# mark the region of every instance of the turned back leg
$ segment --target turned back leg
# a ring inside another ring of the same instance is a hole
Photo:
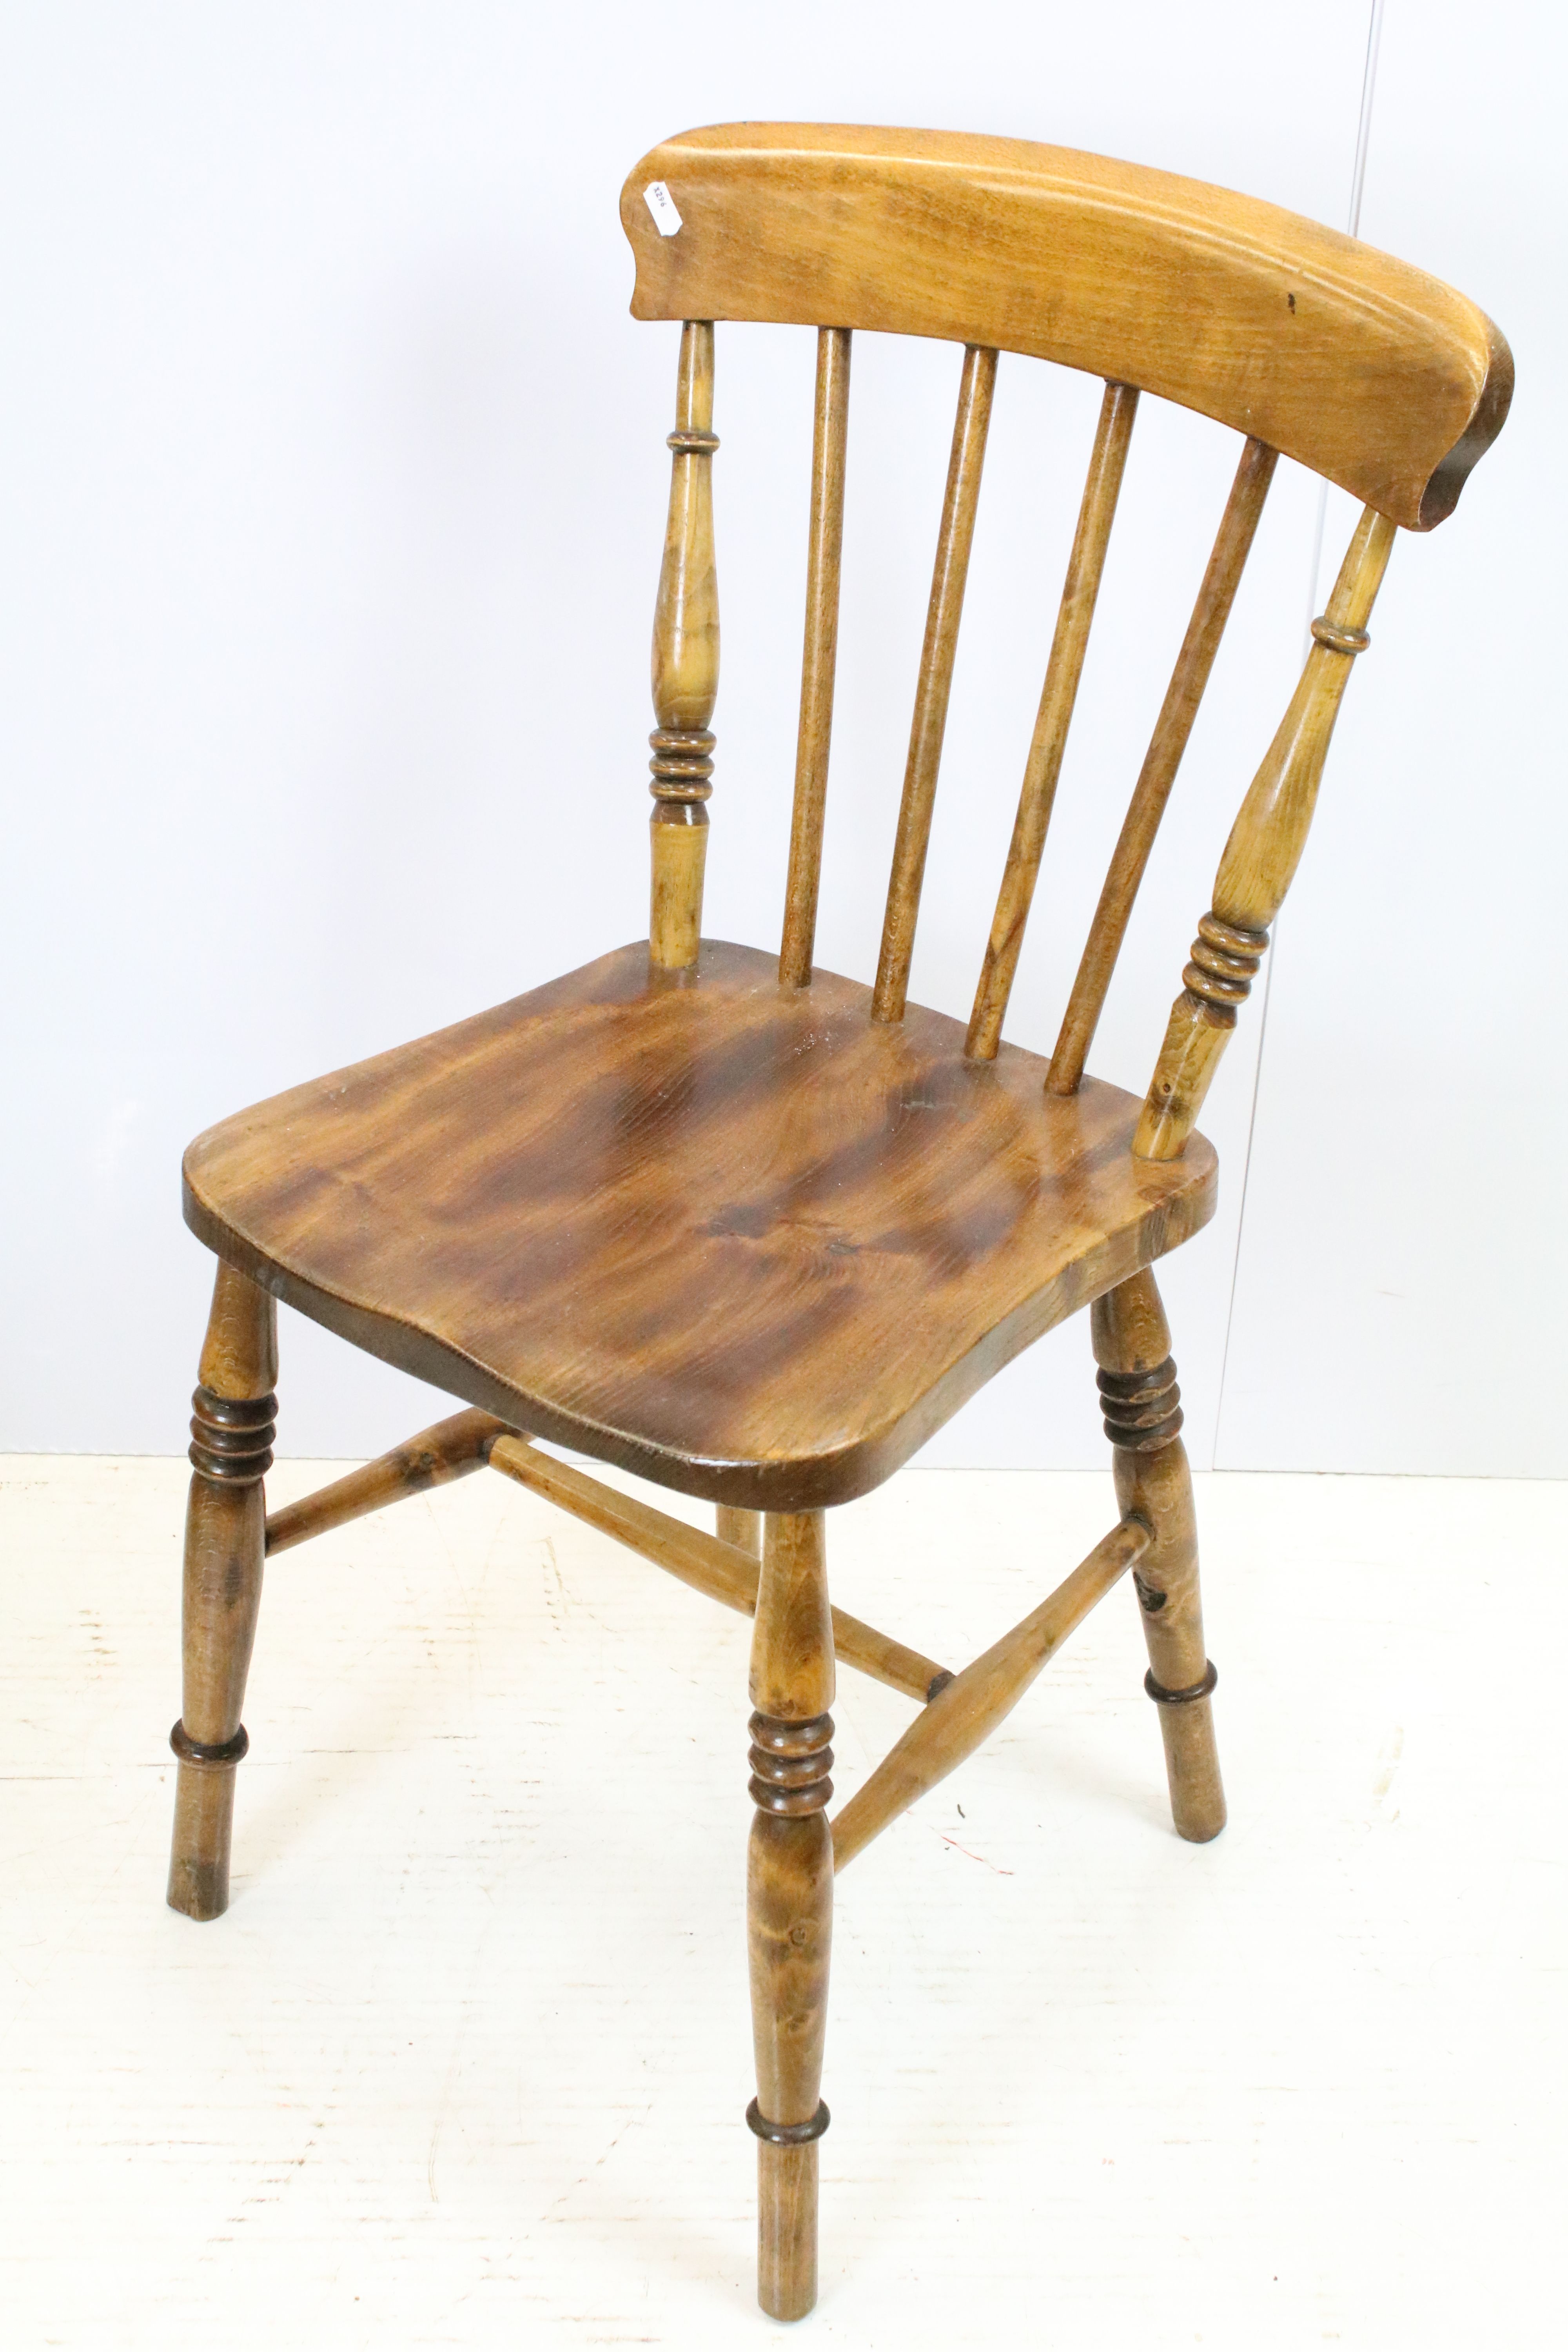
[[[821,1512],[767,1516],[752,1662],[751,1792],[755,1807],[748,1855],[748,1933],[758,2093],[746,2117],[759,2142],[759,2302],[769,2315],[784,2321],[805,2316],[816,2302],[817,2279],[817,2142],[829,2119],[820,2097],[832,1917],[833,1850],[826,1808],[831,1797],[834,1656]]]
[[[247,1743],[240,1717],[261,1591],[265,1528],[262,1479],[270,1465],[277,1409],[276,1318],[273,1299],[233,1269],[220,1265],[193,1405],[191,1458],[194,1467],[187,1505],[183,1606],[183,1707],[170,1739],[179,1763],[168,1896],[171,1906],[196,1919],[213,1919],[227,1907],[235,1775]]]
[[[1179,1433],[1182,1419],[1169,1329],[1152,1275],[1145,1269],[1095,1302],[1090,1318],[1106,1433],[1112,1443],[1116,1492],[1122,1515],[1136,1514],[1151,1527],[1154,1540],[1133,1573],[1151,1665],[1144,1687],[1159,1706],[1174,1824],[1182,1836],[1198,1843],[1215,1837],[1226,1821],[1209,1698],[1216,1678],[1206,1655],[1202,1622],[1195,1518],[1189,1465]]]
[[[761,1559],[763,1546],[763,1515],[755,1511],[720,1505],[716,1508],[716,1532],[719,1538],[734,1545]]]

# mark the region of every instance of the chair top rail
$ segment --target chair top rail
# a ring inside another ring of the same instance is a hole
[[[634,318],[775,321],[906,333],[1017,352],[1124,382],[1213,417],[1287,454],[1407,528],[1426,530],[1451,514],[1467,475],[1501,429],[1513,387],[1512,359],[1502,335],[1476,305],[1426,273],[1289,211],[1171,173],[1033,142],[924,131],[811,124],[735,123],[687,131],[657,146],[633,169],[621,194],[621,217],[637,261]],[[668,192],[658,218],[644,192],[658,183]]]

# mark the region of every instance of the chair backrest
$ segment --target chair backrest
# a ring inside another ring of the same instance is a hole
[[[634,317],[683,320],[668,526],[654,633],[652,957],[674,970],[697,961],[719,646],[710,488],[714,320],[814,324],[818,346],[805,654],[781,981],[805,987],[811,974],[833,705],[851,339],[856,328],[954,341],[964,357],[871,1016],[896,1023],[905,1000],[999,351],[1011,351],[1100,374],[1106,387],[1013,834],[970,1023],[966,1054],[995,1055],[1035,887],[1141,392],[1203,412],[1247,436],[1212,553],[1107,877],[1049,1070],[1053,1093],[1077,1089],[1139,886],[1216,653],[1279,452],[1359,496],[1366,505],[1288,712],[1233,829],[1178,997],[1134,1149],[1151,1158],[1181,1152],[1302,850],[1334,719],[1398,526],[1425,531],[1451,514],[1467,475],[1503,425],[1513,384],[1508,344],[1474,304],[1415,268],[1284,210],[1163,173],[1026,142],[935,132],[817,125],[735,124],[687,132],[650,151],[626,181],[620,212],[637,262]]]

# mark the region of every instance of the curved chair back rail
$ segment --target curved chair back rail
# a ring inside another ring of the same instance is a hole
[[[1050,1066],[1048,1091],[1071,1096],[1079,1087],[1135,898],[1228,617],[1279,456],[1284,452],[1364,500],[1364,511],[1289,713],[1256,774],[1198,930],[1133,1144],[1140,1159],[1182,1154],[1304,845],[1339,703],[1399,525],[1424,531],[1451,513],[1467,474],[1502,426],[1513,385],[1508,344],[1476,305],[1419,270],[1279,207],[1144,167],[1020,141],[916,131],[791,124],[730,124],[682,133],[648,152],[623,186],[620,215],[637,262],[633,316],[683,321],[668,523],[654,635],[652,959],[667,971],[698,964],[720,640],[710,487],[715,320],[815,324],[818,362],[796,785],[779,979],[793,989],[811,984],[833,711],[851,354],[857,329],[948,339],[963,347],[963,371],[870,1018],[889,1024],[903,1019],[997,368],[1004,349],[1100,374],[1105,392],[1014,826],[964,1044],[966,1059],[996,1056],[1032,906],[1141,394],[1160,394],[1246,435],[1237,473],[1103,888]]]
[[[1431,528],[1503,421],[1512,374],[1505,343],[1474,305],[1405,266],[1279,210],[1152,171],[1022,142],[917,132],[747,124],[683,134],[649,152],[622,192],[641,318],[680,320],[668,517],[653,628],[649,935],[489,1011],[256,1105],[200,1136],[185,1158],[186,1221],[221,1258],[193,1408],[171,1904],[203,1920],[226,1908],[244,1695],[268,1556],[488,1465],[751,1620],[747,1919],[756,2090],[759,2302],[774,2319],[799,2319],[815,2302],[824,2050],[836,1873],[992,1735],[1086,1613],[1131,1571],[1177,1832],[1202,1844],[1225,1826],[1180,1384],[1153,1267],[1214,1213],[1216,1156],[1193,1126],[1301,856],[1331,737],[1399,527]],[[831,1603],[826,1512],[877,1486],[1015,1355],[1086,1307],[1118,1508],[1111,1529],[1043,1601],[958,1673]],[[1001,351],[1093,371],[1104,387],[1009,845],[968,1026],[910,999],[910,967]],[[700,936],[721,649],[713,492],[716,319],[814,325],[817,357],[795,800],[779,954]],[[958,394],[875,985],[813,968],[832,736],[854,334],[863,328],[952,340]],[[1003,1036],[1142,401],[1157,394],[1238,431],[1237,468],[1140,772],[1050,1061]],[[1084,1071],[1129,917],[1216,656],[1281,450],[1359,495],[1363,509],[1287,710],[1242,793],[1146,1095],[1124,1093]],[[451,1390],[468,1408],[270,1517],[262,1496],[277,1424],[277,1297],[370,1353]],[[830,1821],[838,1661],[913,1699],[920,1714]],[[717,1507],[714,1534],[552,1456],[564,1444]]]
[[[1173,174],[1063,148],[976,135],[837,125],[735,123],[687,131],[651,149],[622,189],[621,216],[637,262],[633,315],[639,319],[774,321],[907,333],[1005,350],[1063,363],[1163,396],[1258,438],[1413,530],[1427,530],[1451,513],[1467,475],[1503,425],[1513,382],[1508,344],[1479,308],[1422,271],[1285,209]],[[664,235],[644,195],[657,183],[668,188],[681,226]]]

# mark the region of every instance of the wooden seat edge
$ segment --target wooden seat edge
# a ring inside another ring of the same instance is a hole
[[[197,1239],[261,1288],[355,1347],[519,1430],[680,1493],[736,1508],[791,1512],[828,1507],[856,1499],[882,1485],[1004,1367],[1045,1333],[1204,1228],[1217,1202],[1217,1156],[1204,1137],[1194,1134],[1184,1165],[1193,1181],[1072,1265],[1016,1307],[889,1423],[830,1451],[798,1458],[719,1461],[581,1418],[521,1391],[462,1349],[416,1324],[362,1305],[269,1255],[201,1197],[185,1171],[181,1183],[184,1222]]]

